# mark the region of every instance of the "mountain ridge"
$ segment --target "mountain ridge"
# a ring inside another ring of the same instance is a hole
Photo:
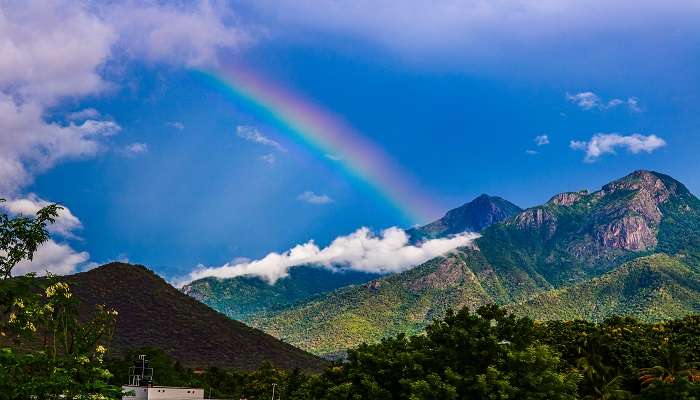
[[[376,279],[364,285],[340,289],[303,304],[269,315],[263,315],[250,322],[255,326],[318,354],[328,353],[398,333],[417,333],[431,320],[444,314],[447,309],[493,303],[504,305],[526,301],[533,297],[574,285],[611,273],[638,258],[660,253],[653,261],[660,262],[666,257],[673,257],[691,270],[698,265],[700,246],[700,201],[679,182],[667,175],[640,170],[613,181],[594,192],[582,191],[559,193],[542,205],[529,208],[483,230],[474,245],[478,250],[460,249],[399,274]],[[687,303],[693,299],[686,296],[676,308],[690,310]],[[626,280],[628,275],[613,275],[617,280]],[[342,327],[353,334],[352,338],[337,328]],[[683,282],[680,286],[687,285],[694,291],[692,282]],[[671,275],[663,275],[672,283]]]
[[[260,315],[276,311],[279,312],[300,302],[308,301],[336,289],[350,285],[360,285],[383,275],[356,272],[342,268],[337,272],[320,267],[308,266],[290,268],[290,276],[279,280],[273,286],[257,277],[239,277],[226,279],[206,278],[192,282],[183,288],[184,292],[231,317],[246,322],[254,320]],[[483,194],[473,200],[447,212],[443,217],[426,225],[405,231],[413,245],[425,240],[448,236],[468,231],[479,231],[492,224],[513,215],[522,210],[512,203],[499,197]]]

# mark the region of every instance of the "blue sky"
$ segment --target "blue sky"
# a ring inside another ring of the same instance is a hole
[[[540,204],[559,191],[592,189],[641,167],[669,173],[700,194],[697,165],[700,142],[700,85],[699,6],[687,0],[664,6],[663,2],[543,1],[491,2],[340,2],[320,0],[147,3],[57,2],[49,11],[39,2],[0,4],[0,60],[0,85],[0,167],[1,189],[12,211],[30,211],[32,203],[61,202],[72,216],[30,270],[48,267],[62,274],[118,259],[145,264],[169,278],[182,276],[198,265],[221,266],[240,258],[259,258],[314,239],[321,247],[364,226],[373,231],[427,221],[409,221],[365,185],[348,177],[335,163],[197,79],[194,69],[244,65],[270,82],[296,93],[338,117],[393,158],[398,168],[444,211],[483,193],[501,196],[523,207]],[[240,126],[256,134],[241,134]]]

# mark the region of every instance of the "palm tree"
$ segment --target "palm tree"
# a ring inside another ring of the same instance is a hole
[[[639,372],[639,376],[642,386],[648,386],[656,382],[671,384],[675,383],[679,379],[686,379],[692,382],[700,382],[700,368],[699,363],[686,363],[682,350],[677,346],[670,345],[663,346],[661,350],[660,365],[649,368],[642,368]]]

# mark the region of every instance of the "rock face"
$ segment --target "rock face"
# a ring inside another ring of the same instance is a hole
[[[649,250],[657,247],[659,226],[663,217],[661,209],[662,205],[679,194],[688,192],[683,185],[669,177],[658,173],[647,171],[636,171],[632,174],[603,186],[601,190],[591,193],[587,191],[567,192],[555,195],[544,205],[527,209],[519,214],[511,221],[505,222],[516,230],[523,231],[548,241],[549,247],[564,247],[566,252],[573,255],[581,261],[591,263],[603,258],[617,257],[622,252],[636,252]]]
[[[583,190],[578,192],[567,192],[558,194],[552,197],[548,202],[548,204],[551,204],[563,206],[569,206],[574,204],[578,201],[584,196],[589,194],[587,190]]]
[[[466,231],[477,232],[481,231],[489,226],[502,221],[522,211],[519,207],[502,198],[483,194],[482,195],[458,208],[449,211],[440,219],[424,226],[409,230],[408,233],[413,242],[461,233]]]
[[[595,194],[598,200],[605,202],[609,197],[621,199],[610,201],[605,205],[601,214],[612,221],[605,223],[596,229],[595,236],[599,246],[604,248],[621,249],[631,251],[641,251],[653,248],[658,244],[657,236],[659,227],[663,216],[660,208],[662,204],[678,194],[678,189],[683,186],[668,177],[648,171],[636,171],[626,177],[604,186],[601,191]]]

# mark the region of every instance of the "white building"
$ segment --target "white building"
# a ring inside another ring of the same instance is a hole
[[[153,386],[138,386],[126,385],[121,388],[127,394],[122,397],[123,400],[150,400],[154,399],[165,400],[183,400],[204,399],[204,390],[202,389],[179,387]]]
[[[123,395],[122,400],[147,400],[151,399],[166,400],[195,400],[204,399],[204,390],[196,388],[157,386],[153,386],[153,368],[150,368],[149,361],[141,354],[132,367],[129,368],[129,384],[122,386]]]

